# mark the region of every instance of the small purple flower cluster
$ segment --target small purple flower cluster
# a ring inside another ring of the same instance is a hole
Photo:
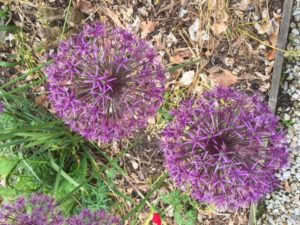
[[[33,194],[30,199],[18,198],[15,203],[11,204],[4,204],[0,209],[0,224],[3,225],[122,225],[119,219],[106,213],[105,211],[100,211],[92,212],[86,209],[84,210],[78,215],[73,216],[69,218],[64,218],[63,214],[58,208],[54,199],[46,195],[40,194]]]
[[[219,87],[212,91],[204,93],[202,99],[192,99],[184,101],[179,108],[173,111],[174,120],[167,126],[163,133],[162,146],[167,166],[176,183],[184,189],[191,189],[193,195],[197,200],[215,204],[221,209],[244,207],[251,203],[256,202],[267,193],[272,191],[279,183],[275,176],[276,171],[286,165],[288,158],[283,134],[278,125],[278,120],[263,101],[257,96],[249,96],[229,88]],[[269,140],[269,147],[263,144]]]
[[[34,194],[30,199],[18,198],[15,203],[11,204],[4,204],[0,209],[0,225],[10,225],[14,224],[19,225],[64,225],[64,218],[61,212],[56,208],[56,204],[53,198],[46,195],[38,194]]]
[[[165,78],[165,73],[156,52],[147,42],[137,39],[129,31],[122,29],[112,29],[100,24],[93,24],[84,26],[83,31],[64,42],[60,46],[57,53],[52,57],[54,62],[47,68],[46,73],[48,74],[49,88],[49,98],[55,109],[58,116],[64,120],[71,128],[89,140],[96,141],[109,142],[130,136],[146,126],[148,118],[154,115],[162,103],[164,90]]]

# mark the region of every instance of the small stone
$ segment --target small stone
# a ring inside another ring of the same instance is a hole
[[[284,183],[284,187],[286,192],[290,192],[291,190],[291,189],[288,182],[286,180]]]
[[[292,99],[297,100],[299,100],[299,95],[296,93],[295,92],[292,96]]]
[[[291,191],[296,191],[297,189],[297,185],[294,183],[293,183],[290,185]]]
[[[290,115],[286,113],[284,115],[284,120],[288,121],[289,119],[290,121]]]
[[[180,8],[179,13],[179,17],[181,18],[185,16],[188,12],[188,11],[183,8]]]
[[[132,159],[131,164],[134,170],[137,170],[139,166],[137,162],[134,160],[133,161]]]
[[[295,111],[294,114],[299,117],[300,117],[300,111]]]
[[[291,175],[290,171],[285,171],[284,173],[283,171],[282,178],[283,180],[287,180],[290,176]],[[299,173],[299,175],[300,175],[300,174]]]
[[[293,73],[289,73],[288,78],[287,76],[286,80],[290,80],[289,81],[294,79],[294,77]]]
[[[291,33],[297,36],[300,34],[299,30],[295,28],[293,29],[292,29]]]

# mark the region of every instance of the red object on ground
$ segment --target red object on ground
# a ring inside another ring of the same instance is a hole
[[[157,225],[162,225],[162,220],[159,213],[154,213],[152,220],[153,223]]]

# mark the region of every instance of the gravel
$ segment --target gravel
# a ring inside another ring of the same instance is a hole
[[[289,96],[291,103],[289,107],[278,107],[278,113],[284,122],[288,127],[287,132],[288,141],[290,145],[289,152],[290,150],[290,166],[284,170],[278,173],[278,177],[281,181],[281,188],[273,193],[267,195],[265,200],[266,210],[258,222],[259,225],[279,225],[283,224],[290,225],[300,225],[300,56],[294,56],[293,58],[289,58],[285,69],[284,76],[285,80],[282,86],[282,94]],[[300,36],[300,0],[299,0],[294,8],[289,39],[288,50],[299,50]]]

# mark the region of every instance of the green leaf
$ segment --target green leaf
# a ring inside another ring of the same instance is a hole
[[[62,169],[64,162],[66,154],[63,154],[63,156],[60,162],[59,170],[56,177],[54,186],[53,195],[56,195],[57,193],[57,191],[58,189],[61,176]]]
[[[196,60],[191,60],[184,62],[181,64],[176,65],[169,68],[168,67],[168,72],[173,73],[177,70],[183,68],[184,68],[191,65],[201,62],[201,59],[194,59]]]
[[[61,177],[62,175],[65,179],[76,187],[80,186],[79,185],[73,178],[68,175],[65,171],[61,170]],[[55,162],[50,152],[49,151],[49,156],[51,165],[53,169],[57,172],[59,172],[60,169],[58,168],[60,168]]]
[[[12,25],[8,25],[4,26],[5,25],[0,25],[0,31],[16,31],[20,30],[20,28],[16,26]]]
[[[24,79],[28,76],[35,72],[40,70],[51,63],[51,61],[47,61],[49,62],[40,65],[30,70],[24,74],[19,76],[19,77],[16,78],[6,83],[1,86],[0,85],[0,90],[1,90],[10,86],[14,84],[18,81]]]
[[[15,169],[16,165],[20,162],[19,161],[18,159],[4,157],[0,157],[0,179],[5,179],[11,174],[13,169]]]
[[[4,67],[9,68],[14,67],[20,65],[20,63],[19,62],[13,63],[8,62],[0,61],[0,67]]]

